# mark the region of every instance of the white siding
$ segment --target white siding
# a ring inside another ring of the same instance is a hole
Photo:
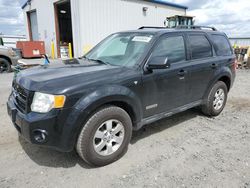
[[[31,5],[27,5],[24,10],[24,18],[26,26],[26,34],[27,38],[29,38],[29,34],[27,22],[27,13],[25,12],[35,10],[37,11],[38,33],[39,35],[39,40],[41,40],[45,42],[46,53],[51,54],[51,42],[54,41],[55,43],[55,48],[56,46],[56,39],[55,26],[54,11],[54,7],[53,3],[59,0],[32,0],[31,3]]]
[[[16,48],[16,42],[19,41],[26,41],[26,37],[25,36],[21,36],[7,35],[0,35],[0,36],[3,40],[4,44],[4,46]]]
[[[229,39],[231,44],[233,45],[242,46],[250,46],[250,38],[237,38],[239,39],[235,38],[230,38],[232,39]]]
[[[81,35],[80,46],[84,47],[86,45],[96,45],[97,43],[108,35],[118,31],[127,30],[133,30],[138,28],[142,26],[164,26],[164,21],[167,16],[176,15],[185,15],[185,9],[170,7],[153,3],[149,3],[144,1],[134,0],[98,0],[84,1],[79,0],[80,14],[79,22],[80,26]],[[142,12],[143,7],[148,7],[148,10],[146,14]]]
[[[80,6],[80,1],[82,0],[71,0],[71,5],[72,29],[73,41],[74,45],[73,46],[74,50],[74,54],[77,58],[77,56],[81,56],[83,51],[83,46],[81,44],[81,40],[83,36],[82,33],[80,25],[81,25],[80,23],[82,19],[80,19],[80,13],[82,10],[82,8]]]
[[[71,0],[72,24],[74,48],[75,56],[79,56],[83,54],[84,46],[93,46],[108,35],[115,32],[125,30],[133,30],[143,26],[163,26],[165,18],[172,15],[185,15],[185,9],[178,8],[137,0]],[[32,0],[31,5],[27,5],[24,9],[24,15],[27,28],[27,36],[29,36],[28,31],[26,12],[32,10],[36,9],[37,13],[39,39],[45,41],[46,51],[50,56],[51,48],[51,41],[56,42],[55,26],[54,11],[54,7],[53,3],[59,0]],[[143,14],[142,7],[148,7],[147,13]]]

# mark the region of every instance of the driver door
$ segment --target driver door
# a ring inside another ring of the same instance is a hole
[[[168,59],[169,67],[165,69],[156,69],[148,71],[144,74],[142,78],[144,94],[143,100],[144,110],[144,118],[160,113],[170,111],[181,106],[185,105],[186,101],[186,79],[187,73],[185,68],[186,64],[186,50],[185,39],[182,34],[176,35],[165,35],[161,37],[157,44],[154,48],[150,57],[147,63],[153,60],[162,59]]]

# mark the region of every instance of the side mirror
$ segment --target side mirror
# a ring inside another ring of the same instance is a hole
[[[163,57],[159,56],[161,57],[151,57],[148,62],[147,67],[148,70],[159,69],[165,69],[170,67],[170,62],[169,64],[168,59],[167,57]]]

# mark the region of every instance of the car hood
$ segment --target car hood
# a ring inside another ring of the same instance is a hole
[[[17,83],[26,89],[32,91],[36,91],[54,94],[66,93],[69,91],[81,89],[83,86],[100,85],[107,83],[114,83],[123,75],[128,71],[123,69],[132,70],[128,68],[101,64],[82,60],[79,64],[69,64],[65,65],[63,62],[59,62],[51,64],[47,66],[40,66],[25,70],[17,74],[16,81]]]
[[[0,50],[11,50],[11,47],[7,47],[2,45],[0,45]]]

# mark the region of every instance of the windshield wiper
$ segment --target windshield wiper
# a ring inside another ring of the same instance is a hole
[[[105,62],[99,59],[91,59],[85,56],[82,56],[78,58],[81,59],[85,59],[89,61],[93,61],[97,62],[101,64],[110,65],[108,62]]]
[[[83,56],[78,57],[78,59],[87,59],[88,61],[88,59],[85,55]]]
[[[99,63],[102,64],[108,65],[110,64],[99,59],[91,59],[85,58],[88,59],[90,61],[94,61]]]

